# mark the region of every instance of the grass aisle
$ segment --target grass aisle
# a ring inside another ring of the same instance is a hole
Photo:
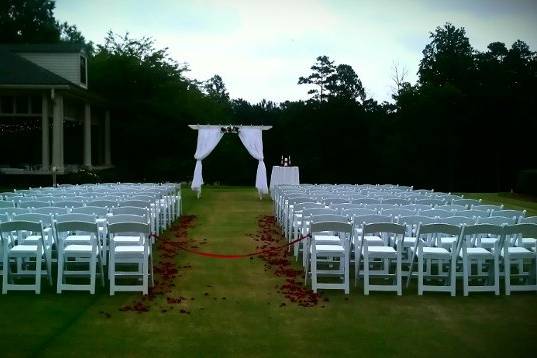
[[[39,296],[29,293],[12,292],[0,297],[0,340],[3,356],[37,355],[52,356],[64,355],[91,356],[99,355],[160,356],[318,356],[352,355],[371,356],[451,356],[455,355],[500,356],[531,356],[537,336],[537,294],[516,294],[512,297],[484,295],[450,297],[444,294],[429,294],[418,298],[414,286],[404,292],[403,297],[379,293],[364,297],[361,288],[351,287],[351,294],[348,298],[341,291],[323,293],[318,305],[311,308],[301,307],[286,300],[276,287],[284,283],[284,279],[264,270],[264,261],[257,259],[219,260],[181,252],[176,259],[179,270],[171,296],[186,298],[178,305],[167,305],[164,297],[157,297],[147,313],[121,312],[120,307],[131,304],[137,295],[121,294],[111,297],[101,288],[95,296],[84,293],[69,292],[58,296],[49,288]],[[244,253],[253,251],[257,245],[249,235],[257,231],[257,217],[271,213],[271,201],[259,201],[254,190],[241,188],[206,188],[201,200],[196,200],[190,190],[184,189],[184,213],[198,216],[188,236],[199,250],[222,253]]]

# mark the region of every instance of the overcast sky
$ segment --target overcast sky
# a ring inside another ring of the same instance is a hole
[[[254,103],[264,99],[276,101],[307,99],[307,86],[297,86],[298,76],[310,74],[309,68],[319,55],[327,55],[338,64],[345,63],[353,67],[364,84],[368,96],[380,101],[391,99],[393,64],[398,63],[408,71],[408,79],[414,83],[423,47],[429,42],[429,32],[446,22],[465,27],[473,47],[483,51],[490,42],[501,41],[510,46],[517,38],[526,41],[533,50],[537,50],[537,0],[395,0],[391,1],[331,0],[135,0],[56,0],[56,19],[76,25],[86,38],[101,44],[108,30],[121,34],[128,32],[134,36],[152,36],[160,47],[168,47],[172,57],[179,62],[187,62],[190,67],[189,77],[204,80],[217,73],[222,76],[232,98],[243,98]]]

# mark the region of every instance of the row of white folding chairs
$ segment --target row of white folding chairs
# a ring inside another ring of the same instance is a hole
[[[42,221],[16,220],[0,223],[0,232],[3,252],[1,257],[3,281],[2,293],[6,293],[10,290],[32,290],[40,294],[42,276],[46,276],[52,285],[52,252],[53,244],[51,232],[55,232],[58,270],[57,285],[57,292],[60,293],[64,290],[87,290],[91,293],[95,292],[96,275],[100,274],[102,284],[104,287],[105,273],[104,268],[106,264],[103,256],[103,252],[108,252],[108,275],[111,295],[118,291],[140,291],[147,295],[149,278],[153,282],[151,239],[150,225],[145,217],[133,215],[117,215],[107,219],[106,230],[110,237],[110,249],[106,249],[106,240],[101,240],[100,226],[93,215],[74,214],[56,217],[52,230],[47,230]],[[138,277],[142,284],[133,284],[121,285],[116,282],[116,278],[121,276]],[[87,276],[89,283],[66,283],[66,276]],[[20,284],[13,281],[17,276],[35,276],[34,284]],[[138,266],[136,271],[117,271],[117,264]],[[68,266],[88,265],[88,270],[69,270]],[[97,264],[101,272],[97,273]],[[35,265],[33,269],[28,266]]]
[[[418,293],[422,294],[424,290],[449,292],[455,296],[457,260],[462,264],[463,287],[465,296],[472,291],[492,291],[499,295],[499,262],[502,257],[504,266],[505,289],[506,295],[515,290],[537,290],[537,284],[528,281],[518,285],[511,281],[511,266],[515,265],[519,268],[515,276],[522,277],[527,281],[536,273],[524,271],[521,259],[537,264],[536,239],[524,239],[529,235],[537,238],[537,224],[519,224],[504,226],[489,224],[479,224],[457,225],[441,223],[419,224],[417,229],[417,236],[410,247],[411,257],[408,280],[412,277],[412,269],[416,256],[419,262],[418,273]],[[312,222],[310,228],[313,238],[307,240],[311,244],[307,250],[306,281],[310,275],[314,291],[327,288],[343,289],[349,293],[349,265],[351,258],[351,245],[354,244],[355,264],[356,268],[363,262],[364,293],[368,295],[370,290],[395,291],[400,295],[402,291],[402,279],[403,249],[410,246],[404,243],[408,239],[406,225],[386,222],[364,223],[361,226],[360,240],[351,240],[357,232],[344,216],[328,218],[319,218],[325,222]],[[440,274],[436,276],[448,281],[449,284],[440,286],[423,284],[424,275],[432,275],[430,270],[423,270],[424,259],[445,261],[439,265]],[[496,236],[493,249],[474,245],[476,236],[490,239],[489,235],[503,232],[504,228],[508,231],[509,240],[503,240],[504,236]],[[421,235],[438,235],[450,236],[450,247],[426,245]],[[483,285],[469,286],[472,265],[478,265],[477,278],[483,278],[483,267],[488,268],[486,273],[492,281]],[[337,265],[337,269],[319,270],[317,266],[318,258],[339,258],[337,262],[331,261],[331,265]],[[370,276],[391,277],[395,281],[387,285],[370,285]],[[317,276],[334,275],[342,277],[343,283],[319,283]],[[383,266],[380,270],[371,271],[370,264],[379,264]],[[448,272],[443,272],[440,268],[447,263],[450,267]],[[524,240],[532,241],[525,246],[515,244]],[[337,232],[340,236],[326,235],[326,231]],[[396,264],[394,273],[390,273],[394,260]],[[484,265],[484,261],[493,260],[493,264]],[[355,278],[357,281],[359,270],[355,268]],[[382,231],[386,235],[378,235]]]
[[[54,212],[59,210],[56,208],[67,208],[72,209],[76,208],[93,207],[112,208],[125,206],[146,207],[150,209],[153,216],[157,217],[157,220],[161,225],[163,229],[167,228],[180,214],[180,198],[168,197],[164,199],[155,199],[145,196],[136,196],[128,200],[111,200],[114,198],[108,198],[104,197],[99,200],[94,200],[88,199],[87,201],[80,198],[69,198],[65,201],[37,201],[31,200],[18,202],[17,208],[22,209],[29,209],[33,211],[44,212]],[[0,212],[14,209],[16,203],[8,201],[0,201]]]
[[[444,217],[456,215],[471,217],[505,216],[518,218],[525,216],[526,212],[517,210],[501,210],[503,206],[493,205],[488,205],[474,206],[472,210],[467,210],[465,206],[450,205],[434,208],[425,204],[413,204],[402,206],[395,204],[353,204],[347,203],[341,204],[327,205],[317,202],[303,202],[304,198],[298,198],[296,203],[290,202],[283,225],[286,237],[290,239],[291,233],[295,227],[294,223],[297,219],[294,214],[296,213],[300,214],[303,207],[320,208],[326,207],[332,208],[348,215],[352,214],[353,212],[367,214],[382,213],[382,212],[396,216],[405,215],[412,215],[419,212],[426,216],[437,216]]]

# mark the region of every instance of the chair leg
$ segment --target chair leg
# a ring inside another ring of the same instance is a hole
[[[40,294],[41,282],[41,273],[42,259],[42,255],[39,254],[39,252],[36,256],[36,261],[35,286],[35,292],[36,294]]]
[[[89,265],[90,275],[90,294],[94,294],[95,292],[96,272],[96,253],[92,254]]]
[[[367,254],[365,254],[364,257],[364,274],[363,272],[364,280],[364,295],[369,295],[369,258]]]
[[[469,260],[467,255],[463,255],[463,292],[464,296],[468,296],[469,290],[469,286],[468,288],[469,282],[469,272],[471,268],[469,266]]]
[[[311,273],[312,289],[314,293],[317,293],[317,265],[316,254],[315,254],[310,257],[311,266],[311,270],[310,268]]]
[[[113,253],[110,249],[110,254],[108,262],[109,266],[108,269],[109,273],[110,289],[110,295],[114,295],[115,293],[115,258]]]
[[[58,269],[57,278],[57,294],[62,294],[63,284],[64,258],[63,253],[58,253],[57,264]]]
[[[350,292],[350,271],[349,273],[350,269],[349,264],[350,264],[349,255],[351,254],[345,254],[343,258],[342,256],[342,260],[344,263],[344,278],[345,290],[345,294],[349,294]]]
[[[499,271],[499,260],[498,256],[495,256],[494,259],[494,281],[495,291],[495,295],[499,295],[500,293],[500,289],[499,280],[500,276]]]
[[[423,273],[424,275],[423,266],[423,258],[420,254],[420,256],[418,256],[418,295],[423,295]]]
[[[507,253],[504,257],[504,273],[505,289],[505,293],[506,295],[510,295],[511,291],[510,284],[510,261],[508,256]]]
[[[454,260],[452,260],[450,264],[450,282],[451,290],[450,292],[452,297],[455,296],[456,296],[456,278],[457,266],[456,259]]]
[[[147,295],[148,293],[148,261],[146,256],[142,265],[143,275],[142,279],[143,287],[143,295]]]
[[[400,296],[402,295],[402,271],[401,273],[402,268],[401,255],[399,251],[397,258],[396,274],[397,280],[397,295]]]
[[[9,269],[9,264],[7,252],[5,252],[3,261],[2,266],[3,277],[2,278],[3,285],[2,286],[2,294],[7,294],[8,277]]]

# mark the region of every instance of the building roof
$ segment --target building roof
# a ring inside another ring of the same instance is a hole
[[[83,46],[79,44],[74,43],[62,42],[57,43],[47,43],[25,44],[0,44],[0,48],[3,48],[11,52],[20,53],[79,53],[83,50]]]
[[[14,53],[9,51],[4,47],[0,45],[0,85],[68,85],[77,86],[64,78]]]

